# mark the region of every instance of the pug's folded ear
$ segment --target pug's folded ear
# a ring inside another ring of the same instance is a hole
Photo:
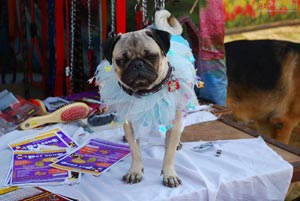
[[[108,63],[112,64],[112,55],[115,45],[117,42],[121,37],[121,35],[117,35],[117,36],[109,38],[103,43],[102,44],[102,48],[105,58],[110,62]]]
[[[170,46],[170,42],[171,34],[168,32],[160,30],[150,28],[149,31],[146,32],[147,35],[154,39],[154,40],[159,46],[162,50],[164,55],[166,56],[166,55],[169,50]]]

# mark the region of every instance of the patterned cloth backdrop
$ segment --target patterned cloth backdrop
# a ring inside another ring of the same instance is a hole
[[[300,0],[223,0],[224,6],[225,28],[235,28],[240,27],[260,25],[268,23],[283,21],[288,21],[296,19],[300,19]]]

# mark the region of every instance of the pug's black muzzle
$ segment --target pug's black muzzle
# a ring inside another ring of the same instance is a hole
[[[157,73],[154,68],[153,66],[152,66],[147,62],[142,59],[133,59],[129,64],[125,70],[123,71],[121,79],[123,83],[124,83],[128,86],[134,90],[137,89],[143,89],[148,87],[151,83],[155,81],[157,77]]]

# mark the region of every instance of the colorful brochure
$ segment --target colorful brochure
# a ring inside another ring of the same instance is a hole
[[[90,173],[94,175],[99,175],[110,168],[118,162],[125,157],[129,155],[130,149],[128,145],[121,144],[103,140],[99,139],[90,139],[86,144],[82,146],[67,154],[51,165],[53,167],[65,170],[70,170],[75,172]]]
[[[39,149],[39,146],[44,145],[63,148],[74,148],[78,147],[78,144],[69,136],[63,131],[59,128],[55,128],[53,129],[40,134],[26,137],[9,143],[9,146],[13,151],[18,150],[35,150]]]
[[[61,149],[59,150],[35,151],[14,151],[13,155],[12,170],[12,176],[10,185],[28,185],[50,183],[63,183],[69,176],[68,171],[63,170],[51,167],[50,164],[54,162],[58,156],[66,154],[66,149]]]
[[[38,187],[28,187],[26,188],[18,188],[13,191],[5,193],[6,194],[0,194],[0,200],[9,200],[28,201],[55,201],[76,201],[76,199],[71,198],[61,195],[54,193],[42,188]]]
[[[7,185],[22,185],[55,184],[70,184],[79,183],[81,175],[77,173],[59,169],[50,166],[50,164],[62,157],[69,151],[73,148],[78,147],[78,144],[69,136],[65,132],[58,128],[55,128],[48,131],[35,135],[26,137],[15,141],[11,143],[9,143],[9,147],[13,150],[13,155],[11,167],[6,181]]]

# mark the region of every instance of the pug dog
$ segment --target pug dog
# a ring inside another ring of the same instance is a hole
[[[123,177],[123,181],[130,184],[140,182],[142,179],[144,168],[142,161],[140,142],[140,136],[145,134],[149,128],[159,129],[165,131],[165,150],[161,174],[163,175],[163,184],[168,187],[178,187],[182,182],[176,173],[174,163],[175,152],[179,148],[182,129],[182,114],[188,108],[198,103],[193,88],[194,82],[196,77],[191,50],[187,43],[180,35],[176,34],[175,38],[176,42],[172,45],[172,35],[170,31],[160,30],[155,27],[118,35],[107,40],[102,46],[106,60],[99,65],[96,73],[98,76],[97,80],[101,97],[104,102],[108,107],[107,112],[113,111],[118,116],[118,120],[122,122],[126,139],[130,145],[132,159],[131,166],[128,171]],[[170,16],[164,18],[166,22]]]
[[[142,30],[119,35],[106,41],[103,46],[104,54],[106,58],[114,67],[117,78],[123,88],[130,93],[137,95],[145,93],[152,90],[162,82],[167,75],[168,71],[168,62],[166,55],[170,47],[170,35],[168,32],[151,29]]]

